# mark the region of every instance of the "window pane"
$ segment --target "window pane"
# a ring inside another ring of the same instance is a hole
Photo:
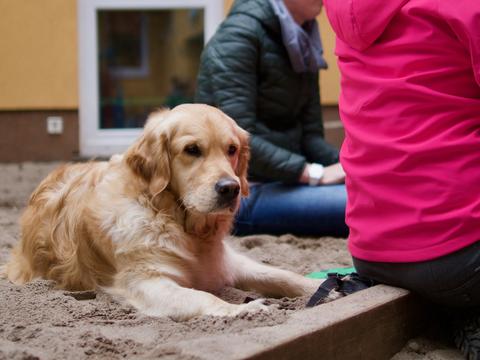
[[[142,127],[147,115],[154,109],[164,106],[172,107],[181,103],[192,102],[200,56],[203,47],[204,19],[203,9],[170,9],[166,10],[129,11],[113,10],[98,10],[98,43],[100,98],[99,110],[100,128],[131,128]]]

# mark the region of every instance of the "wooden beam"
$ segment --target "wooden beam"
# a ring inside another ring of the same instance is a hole
[[[292,314],[286,322],[275,326],[254,328],[233,336],[228,334],[205,337],[200,339],[170,344],[181,350],[181,354],[201,359],[214,359],[287,360],[294,359],[311,360],[318,359],[347,360],[351,359],[380,360],[388,359],[401,349],[409,339],[417,335],[424,328],[428,314],[426,305],[407,290],[379,285],[326,304]]]

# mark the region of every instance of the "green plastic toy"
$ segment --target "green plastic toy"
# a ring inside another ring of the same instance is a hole
[[[335,268],[322,271],[314,272],[310,273],[306,275],[305,276],[309,278],[319,279],[323,279],[327,278],[327,274],[330,273],[337,273],[343,275],[349,274],[356,271],[354,267],[351,267],[347,268]]]

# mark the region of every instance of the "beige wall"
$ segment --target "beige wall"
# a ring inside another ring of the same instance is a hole
[[[0,0],[0,110],[71,109],[78,108],[77,32],[76,0]],[[330,69],[321,72],[321,83],[322,101],[326,104],[336,104],[339,90],[339,77],[333,53],[334,36],[323,14],[320,21],[326,59]],[[233,0],[225,0],[225,12],[227,12]]]
[[[76,0],[0,0],[0,110],[11,109],[74,109],[78,107],[77,81],[77,37]]]
[[[324,56],[328,65],[328,69],[320,71],[320,87],[322,103],[328,105],[337,105],[340,88],[340,77],[335,55],[334,56],[335,40],[335,35],[328,22],[325,12],[323,11],[318,20],[320,25],[322,42],[324,49]]]

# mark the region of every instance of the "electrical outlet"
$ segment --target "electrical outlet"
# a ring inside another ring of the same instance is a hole
[[[51,116],[47,117],[47,133],[50,134],[62,134],[63,132],[63,118],[59,116]]]

